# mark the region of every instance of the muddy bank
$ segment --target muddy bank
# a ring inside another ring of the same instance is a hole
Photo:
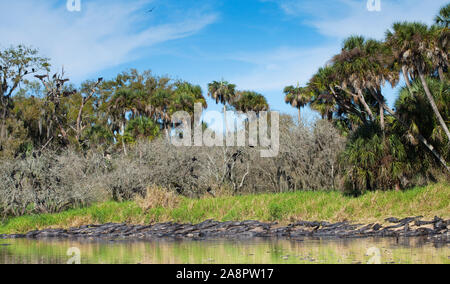
[[[26,238],[31,239],[54,238],[69,238],[151,240],[166,238],[202,240],[217,238],[247,239],[252,238],[278,238],[301,239],[306,237],[339,238],[393,237],[425,237],[428,241],[449,243],[449,232],[450,220],[446,220],[436,217],[430,221],[422,220],[421,216],[401,219],[393,218],[386,219],[389,225],[373,224],[351,224],[347,222],[334,223],[301,221],[285,226],[280,226],[276,223],[264,223],[256,221],[232,222],[220,222],[209,220],[199,224],[186,224],[164,223],[149,225],[132,225],[111,223],[102,225],[90,225],[67,229],[50,229],[30,232],[26,234],[0,235],[0,239]]]

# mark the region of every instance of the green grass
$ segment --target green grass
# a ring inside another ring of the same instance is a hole
[[[65,228],[91,224],[101,224],[109,222],[139,224],[145,224],[170,221],[184,223],[198,223],[208,219],[212,219],[220,221],[239,221],[243,220],[276,221],[282,224],[286,224],[299,220],[339,222],[346,220],[350,222],[363,223],[383,222],[385,218],[394,217],[398,218],[421,215],[428,219],[438,216],[444,218],[450,218],[450,183],[441,183],[421,188],[416,188],[402,192],[371,192],[356,198],[345,196],[338,192],[301,192],[277,194],[248,195],[244,196],[197,199],[191,199],[183,198],[177,208],[156,208],[145,212],[134,202],[117,203],[113,202],[108,202],[81,209],[76,209],[57,214],[47,214],[26,216],[9,219],[0,225],[0,234],[24,233],[32,230],[48,228]]]

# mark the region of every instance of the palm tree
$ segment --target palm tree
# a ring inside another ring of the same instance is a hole
[[[158,125],[151,119],[147,117],[141,117],[143,116],[130,120],[125,130],[124,137],[125,140],[130,143],[133,143],[140,139],[145,139],[147,138],[151,140],[158,137],[160,133],[160,129]]]
[[[226,81],[222,80],[223,81],[213,81],[212,83],[208,84],[208,96],[216,100],[216,104],[220,103],[224,105],[224,116],[225,122],[226,132],[228,132],[227,120],[226,115],[227,108],[227,104],[231,103],[235,100],[236,96],[236,86],[233,84],[231,84]]]
[[[199,103],[202,105],[202,108],[206,109],[208,106],[205,98],[202,91],[201,87],[198,85],[193,85],[187,82],[178,82],[175,84],[176,88],[174,92],[175,96],[175,110],[183,110],[188,112],[191,116],[194,112],[194,104]]]
[[[267,111],[269,108],[268,102],[264,96],[258,93],[251,91],[245,91],[241,92],[238,92],[238,95],[236,100],[232,104],[233,107],[238,111],[244,112],[253,111],[257,113],[261,112],[262,111]]]
[[[395,105],[397,112],[404,120],[410,123],[409,131],[412,133],[418,133],[419,131],[437,147],[447,160],[450,158],[450,144],[443,130],[440,126],[435,116],[430,114],[432,113],[431,107],[427,100],[425,92],[420,80],[417,80],[412,83],[413,96],[407,88],[402,88],[399,93],[399,97],[396,102]],[[441,113],[443,113],[445,117],[450,117],[450,82],[447,81],[443,83],[434,78],[427,78],[427,83],[435,96],[435,99]],[[417,144],[412,140],[410,135],[408,136],[413,144]]]
[[[388,65],[383,62],[384,58],[382,53],[382,43],[374,40],[367,40],[361,36],[353,36],[344,41],[344,46],[341,53],[337,55],[332,59],[337,72],[341,84],[340,88],[349,93],[349,86],[357,93],[352,95],[355,100],[361,103],[372,121],[375,119],[372,110],[374,103],[378,101],[378,97],[381,96],[378,92],[386,80],[390,81],[393,86],[397,81],[395,76],[386,68]],[[384,115],[384,110],[379,106],[381,121]],[[374,96],[375,102],[372,98],[365,99],[367,94]],[[377,94],[373,94],[375,91]]]
[[[149,103],[153,107],[154,113],[154,121],[158,121],[162,124],[162,128],[165,132],[168,140],[170,136],[170,132],[169,130],[171,122],[171,107],[173,96],[173,92],[169,90],[165,89],[159,89],[155,93],[151,98]]]
[[[116,135],[121,136],[121,140],[124,153],[127,155],[127,151],[125,143],[124,137],[127,121],[127,114],[130,110],[130,106],[132,97],[132,93],[130,89],[126,88],[119,88],[114,94],[109,104],[108,110],[111,120],[113,132],[116,132]]]
[[[312,99],[312,108],[317,109],[319,104],[325,103],[327,105],[335,103],[335,110],[338,117],[340,117],[341,121],[346,121],[346,124],[350,124],[350,129],[353,130],[359,125],[366,122],[366,115],[361,111],[358,96],[342,88],[340,82],[338,81],[339,77],[336,66],[330,64],[327,66],[319,69],[317,73],[313,75],[313,76],[308,83],[308,86],[315,96]],[[326,108],[332,110],[331,106]],[[332,116],[331,112],[330,116]]]
[[[443,27],[448,28],[450,24],[450,3],[443,7],[442,7],[439,13],[435,18],[435,23],[440,26]]]
[[[426,74],[430,74],[430,59],[428,56],[431,52],[430,43],[432,40],[432,31],[425,24],[417,23],[410,23],[404,22],[402,23],[395,23],[393,26],[393,30],[386,33],[386,41],[388,46],[392,48],[395,57],[398,63],[417,73],[423,86],[428,100],[441,126],[444,130],[449,140],[450,140],[450,132],[442,116],[439,111],[432,94],[427,84]]]
[[[393,86],[398,82],[398,78],[394,73],[398,70],[392,69],[393,62],[389,62],[389,55],[387,47],[381,43],[373,40],[365,40],[361,37],[356,39],[350,39],[344,43],[344,48],[341,54],[335,56],[333,60],[338,72],[341,76],[340,79],[345,81],[343,87],[348,84],[357,90],[363,98],[363,90],[374,98],[377,102],[380,108],[380,118],[382,121],[384,109],[408,129],[409,125],[405,122],[390,108],[386,105],[384,97],[381,92],[381,87],[385,81],[389,81]],[[429,149],[449,172],[450,169],[445,160],[425,138],[421,134],[417,134],[417,138]],[[425,89],[426,84],[422,83]],[[353,47],[351,50],[345,50]],[[381,123],[383,128],[383,120]]]
[[[431,37],[429,50],[428,55],[430,57],[433,70],[437,70],[439,77],[442,83],[447,79],[445,74],[448,69],[449,65],[449,56],[448,51],[450,44],[450,29],[446,28],[442,28],[438,26],[432,26],[430,29]]]
[[[298,120],[300,124],[301,122],[301,108],[305,107],[308,103],[310,103],[312,96],[312,94],[309,88],[305,87],[300,87],[297,83],[297,87],[291,86],[287,86],[284,90],[285,98],[285,102],[293,107],[298,109]]]

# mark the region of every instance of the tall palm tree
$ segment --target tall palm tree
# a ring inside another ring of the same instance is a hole
[[[442,27],[449,28],[450,22],[450,3],[443,7],[442,7],[439,13],[435,18],[435,23],[440,26]]]
[[[308,103],[310,103],[312,96],[312,94],[309,88],[305,87],[300,87],[298,83],[296,87],[292,86],[287,86],[284,90],[285,98],[285,102],[293,107],[298,109],[298,120],[300,124],[301,122],[301,108],[305,107]]]
[[[373,103],[366,99],[365,93],[371,83],[369,76],[371,71],[366,68],[371,65],[364,56],[364,46],[366,42],[365,38],[360,36],[354,36],[345,40],[341,53],[336,55],[332,60],[340,83],[340,88],[353,96],[354,101],[362,104],[367,114],[372,122],[375,118],[372,109],[374,107]]]
[[[176,88],[174,92],[176,98],[175,101],[177,101],[176,106],[176,110],[182,110],[186,111],[192,115],[194,112],[194,104],[200,103],[205,110],[208,106],[205,98],[202,91],[201,87],[198,85],[193,85],[187,82],[178,82],[175,84]],[[185,103],[181,102],[185,101]]]
[[[431,63],[434,70],[437,70],[439,77],[442,83],[447,80],[446,74],[445,74],[449,67],[449,55],[448,51],[450,46],[450,29],[445,27],[444,28],[437,26],[432,26],[430,29],[431,37],[428,55],[431,60]]]
[[[154,111],[154,120],[161,123],[162,127],[166,134],[168,140],[170,136],[170,130],[169,130],[171,122],[171,107],[173,96],[173,91],[165,89],[161,89],[156,91],[154,95],[151,98],[149,103],[153,107]]]
[[[382,43],[372,40],[366,40],[360,38],[356,40],[352,39],[345,42],[342,53],[334,57],[333,61],[337,68],[342,80],[348,80],[348,82],[353,88],[358,89],[360,93],[363,90],[374,98],[380,107],[380,119],[385,110],[389,113],[408,129],[409,125],[405,122],[385,103],[385,99],[381,92],[381,87],[385,81],[389,81],[393,86],[398,82],[398,78],[395,74],[396,70],[391,71],[392,62],[389,62],[385,53],[388,49]],[[450,168],[447,164],[445,160],[425,138],[420,134],[416,134],[417,138],[430,150],[446,169],[450,172]],[[347,49],[354,47],[351,51]],[[424,90],[426,85],[424,83]]]
[[[108,111],[111,120],[113,132],[116,132],[116,135],[120,136],[123,148],[125,155],[127,155],[127,151],[125,143],[124,137],[127,121],[127,113],[131,110],[130,107],[133,95],[131,90],[127,88],[119,88],[114,94],[111,99],[109,103]]]
[[[226,114],[227,108],[227,104],[232,103],[236,98],[236,86],[233,84],[231,84],[226,81],[222,80],[223,81],[213,81],[212,83],[208,84],[208,96],[216,100],[216,104],[220,103],[224,105],[224,116],[225,122],[226,132],[228,132],[227,119]]]
[[[432,34],[433,34],[426,24],[418,23],[412,23],[404,22],[402,23],[396,23],[393,25],[392,32],[390,29],[386,34],[386,41],[388,46],[392,48],[395,57],[399,64],[405,66],[409,69],[417,73],[424,88],[428,100],[441,126],[450,140],[450,132],[438,108],[427,83],[426,77],[430,70],[430,59],[428,55],[430,54],[430,43],[432,40]]]
[[[340,76],[336,67],[336,66],[330,64],[327,66],[319,69],[313,76],[308,83],[308,87],[310,88],[314,95],[312,99],[312,105],[313,109],[320,103],[332,104],[335,101],[336,114],[344,121],[346,121],[351,124],[349,125],[352,130],[366,121],[366,116],[361,109],[358,96],[341,87],[341,83],[338,80]]]
[[[397,112],[402,118],[410,123],[410,132],[420,132],[435,145],[440,149],[444,156],[448,161],[450,158],[450,145],[446,136],[439,124],[435,116],[431,115],[432,111],[430,106],[427,100],[425,92],[420,80],[415,80],[412,85],[413,92],[413,96],[407,88],[402,88],[399,93],[399,97],[396,102],[395,105]],[[448,81],[443,83],[434,78],[427,78],[427,82],[435,97],[436,102],[441,112],[446,117],[450,117],[450,82]],[[413,145],[416,144],[412,137],[408,135]]]

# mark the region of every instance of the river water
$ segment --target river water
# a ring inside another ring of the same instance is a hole
[[[379,263],[450,264],[450,248],[448,244],[436,244],[425,242],[421,239],[397,239],[385,238],[377,239],[336,240],[307,239],[300,241],[263,239],[251,240],[178,241],[156,241],[152,242],[134,241],[53,240],[0,240],[0,264],[16,263],[21,264],[61,264],[70,263],[93,264],[132,264],[136,263],[149,264],[276,264],[365,263]]]

